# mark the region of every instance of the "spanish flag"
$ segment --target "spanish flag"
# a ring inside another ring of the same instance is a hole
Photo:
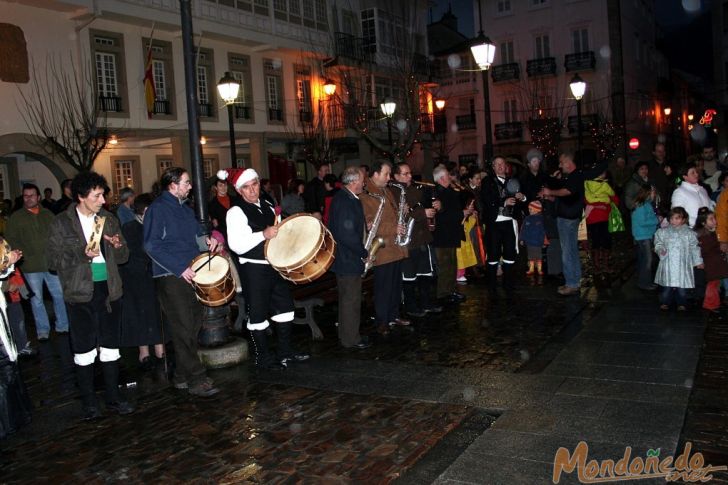
[[[151,38],[150,40],[145,67],[144,83],[145,93],[145,99],[148,117],[150,120],[154,112],[154,107],[156,96],[153,74],[152,49]]]

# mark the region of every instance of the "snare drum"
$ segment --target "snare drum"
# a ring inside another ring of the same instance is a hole
[[[277,237],[266,241],[264,250],[266,258],[273,268],[277,270],[283,278],[297,284],[312,282],[324,274],[333,263],[336,244],[330,232],[317,218],[306,214],[297,214],[287,218],[279,224]]]
[[[196,273],[192,282],[197,299],[204,305],[212,307],[222,306],[230,301],[233,297],[235,293],[235,284],[230,270],[230,266],[227,260],[223,257],[219,255],[213,255],[211,258],[209,253],[202,253],[192,261],[191,267]]]

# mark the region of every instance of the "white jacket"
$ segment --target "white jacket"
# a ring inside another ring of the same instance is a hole
[[[689,216],[689,225],[692,229],[696,221],[698,210],[702,207],[707,207],[712,210],[715,208],[715,202],[711,200],[704,188],[698,184],[691,184],[683,181],[673,192],[671,202],[671,207],[683,207],[687,212]]]

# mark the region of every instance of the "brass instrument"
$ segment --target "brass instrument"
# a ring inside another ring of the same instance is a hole
[[[379,226],[380,226],[386,200],[384,196],[365,191],[367,195],[380,201],[370,230],[367,235],[364,245],[369,254],[365,264],[364,272],[362,273],[362,277],[364,277],[373,265],[376,259],[376,254],[380,248],[385,246],[384,238],[376,236]]]
[[[398,233],[395,239],[395,244],[402,247],[407,246],[411,240],[415,222],[414,218],[408,214],[408,210],[406,210],[406,187],[402,184],[390,182],[391,186],[397,187],[400,191],[400,198],[398,212],[397,224],[406,226],[406,232],[403,236]]]

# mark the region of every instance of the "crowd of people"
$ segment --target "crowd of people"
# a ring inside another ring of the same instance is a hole
[[[637,287],[648,292],[660,290],[659,309],[687,311],[690,299],[710,312],[721,307],[721,286],[728,291],[728,195],[723,194],[728,167],[718,162],[712,146],[683,164],[668,161],[664,143],[654,144],[653,159],[630,166],[622,156],[587,168],[579,166],[572,152],[560,153],[557,170],[548,170],[541,151],[529,149],[524,163],[497,155],[483,167],[441,163],[432,170],[432,182],[416,178],[409,163],[377,160],[370,166],[349,166],[336,177],[328,164],[321,165],[312,180],[292,179],[283,197],[274,194],[267,179],[261,179],[254,169],[229,169],[218,172],[208,205],[211,233],[199,224],[190,205],[191,176],[184,168],[170,167],[160,176],[157,193],[139,194],[123,188],[113,213],[108,210],[106,179],[90,171],[63,183],[63,196],[57,201],[33,184],[24,184],[20,201],[4,223],[3,286],[0,364],[4,370],[0,388],[8,412],[0,416],[0,438],[29,420],[30,408],[16,359],[36,353],[26,330],[21,300],[29,299],[38,342],[48,340],[52,327],[42,296],[46,288],[53,302],[56,334],[69,333],[84,420],[102,415],[93,385],[96,364],[105,380],[105,409],[124,415],[135,409],[118,393],[120,347],[138,348],[139,367],[148,371],[165,359],[169,341],[174,349],[173,386],[204,398],[219,392],[197,356],[203,308],[192,285],[198,269],[193,263],[203,252],[227,254],[239,277],[257,369],[280,370],[310,357],[292,346],[294,308],[290,285],[269,261],[264,249],[266,242],[277,237],[282,219],[305,212],[323,222],[337,243],[332,266],[339,298],[337,332],[340,345],[352,351],[373,345],[361,327],[363,277],[372,269],[374,331],[381,336],[467,300],[457,287],[483,277],[490,298],[514,299],[519,258],[526,262],[526,277],[561,280],[556,292],[565,297],[580,294],[582,279],[580,248],[588,250],[594,277],[608,279],[614,272],[611,255],[613,234],[630,232],[635,243]],[[276,334],[275,352],[268,339]]]

